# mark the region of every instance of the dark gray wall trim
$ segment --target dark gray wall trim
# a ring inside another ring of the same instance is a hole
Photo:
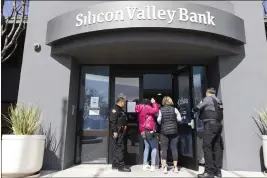
[[[76,143],[75,145],[76,136],[76,132],[77,112],[78,95],[79,81],[79,66],[74,59],[70,57],[71,63],[70,83],[69,90],[68,107],[68,111],[66,125],[64,129],[65,139],[65,143],[63,149],[64,149],[63,154],[63,158],[62,169],[65,169],[69,167],[75,163],[75,155],[74,157],[76,150],[75,151]]]
[[[246,43],[244,25],[244,21],[235,15],[222,10],[207,6],[198,4],[182,2],[160,1],[119,1],[115,2],[101,3],[88,7],[67,12],[50,20],[47,25],[47,30],[46,43],[49,45],[58,40],[72,36],[89,32],[113,29],[138,28],[173,28],[177,29],[198,31],[210,33],[227,37],[243,43]]]

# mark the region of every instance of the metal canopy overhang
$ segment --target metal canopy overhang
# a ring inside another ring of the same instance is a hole
[[[229,42],[229,39],[215,37],[209,34],[192,32],[188,31],[187,32],[181,31],[167,31],[163,29],[154,30],[142,29],[144,30],[132,29],[130,30],[115,30],[103,32],[94,32],[85,34],[62,40],[52,46],[52,55],[65,55],[70,56],[74,59],[83,64],[174,64],[183,63],[188,64],[192,63],[205,64],[210,60],[219,56],[238,55],[242,49],[242,45]]]

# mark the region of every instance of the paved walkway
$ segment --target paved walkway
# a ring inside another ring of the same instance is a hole
[[[142,166],[141,165],[137,165],[132,167],[132,172],[130,173],[125,173],[116,171],[118,170],[113,170],[111,169],[111,165],[93,164],[84,164],[80,165],[74,166],[65,170],[56,172],[50,171],[42,171],[41,176],[42,177],[95,177],[93,178],[102,177],[197,177],[198,172],[191,170],[182,167],[179,173],[175,173],[170,170],[168,174],[163,174],[162,170],[158,170],[154,172],[143,171],[141,170]],[[222,171],[223,177],[266,177],[263,173],[257,172],[234,172]],[[204,169],[203,167],[199,167],[199,172],[202,173]]]

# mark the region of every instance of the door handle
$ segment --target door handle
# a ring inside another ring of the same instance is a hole
[[[188,123],[189,127],[190,125],[192,129],[195,129],[195,126],[194,119],[191,119],[190,123]]]

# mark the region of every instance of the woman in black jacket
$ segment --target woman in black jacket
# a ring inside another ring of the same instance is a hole
[[[168,147],[170,146],[172,153],[174,168],[174,172],[178,172],[177,164],[178,158],[178,152],[177,148],[178,140],[178,124],[182,119],[178,109],[174,108],[172,99],[168,96],[165,96],[162,101],[163,108],[162,106],[160,109],[158,115],[157,121],[161,126],[160,133],[160,137],[162,156],[161,154],[162,160],[162,167],[165,174],[168,173],[167,168],[167,163],[166,165]]]

